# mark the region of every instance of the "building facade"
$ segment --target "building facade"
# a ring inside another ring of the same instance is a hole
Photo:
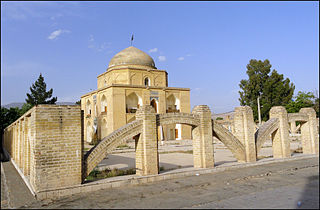
[[[139,107],[146,104],[151,104],[154,108],[156,113],[164,113],[179,112],[190,113],[190,88],[184,88],[168,87],[168,73],[164,70],[158,70],[155,66],[154,60],[146,53],[132,46],[121,51],[112,58],[106,71],[97,77],[97,90],[87,93],[81,97],[81,108],[84,113],[84,139],[88,142],[92,142],[93,138],[102,139],[109,134],[122,126],[135,120],[135,113]],[[186,125],[177,124],[163,126],[158,128],[158,137],[160,140],[183,139],[191,139],[191,127]]]

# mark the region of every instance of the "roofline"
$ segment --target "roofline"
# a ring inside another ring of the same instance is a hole
[[[153,69],[149,68],[151,69],[143,69],[135,67],[129,66],[122,66],[124,67],[113,68],[109,70],[107,68],[107,71],[103,73],[102,73],[96,77],[98,78],[106,74],[107,73],[111,72],[115,70],[124,70],[122,69],[127,70],[125,69],[132,70],[146,71],[151,72],[149,71],[164,72],[167,74],[168,74],[165,70]]]
[[[83,98],[89,95],[91,95],[93,94],[109,88],[115,87],[119,87],[136,88],[150,89],[171,90],[189,91],[190,91],[190,88],[172,87],[164,87],[150,86],[136,85],[118,84],[114,84],[101,88],[100,88],[94,91],[92,91],[88,93],[81,96],[81,98]]]

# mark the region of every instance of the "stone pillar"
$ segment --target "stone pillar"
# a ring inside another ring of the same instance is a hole
[[[303,152],[305,154],[319,154],[319,137],[317,129],[317,124],[316,113],[314,109],[312,108],[301,108],[299,112],[308,116],[308,121],[304,123],[301,124],[301,136]]]
[[[21,152],[22,148],[22,122],[23,121],[19,120],[18,127],[18,143],[17,148],[18,150],[17,155],[17,159],[16,163],[20,169],[21,167],[21,156],[22,150]]]
[[[291,156],[290,146],[289,133],[288,115],[286,109],[282,106],[276,106],[272,107],[269,113],[270,115],[270,119],[273,118],[278,118],[279,120],[279,127],[272,135],[272,139],[273,157],[276,158],[286,158]]]
[[[193,109],[192,114],[195,114],[199,116],[200,121],[200,125],[192,130],[193,142],[193,149],[194,167],[197,168],[207,168],[214,167],[214,163],[213,142],[212,129],[211,116],[211,112],[208,106],[204,105],[201,105],[197,106]]]
[[[245,150],[246,162],[255,162],[256,160],[256,155],[255,134],[255,127],[252,108],[248,106],[241,106],[235,108],[234,121],[234,134],[238,139],[244,146]]]
[[[137,110],[136,115],[136,120],[142,120],[142,132],[139,137],[138,141],[136,144],[136,174],[141,176],[146,175],[153,175],[158,174],[159,170],[158,163],[158,151],[157,132],[156,119],[156,115],[155,111],[153,107],[149,105],[143,105]]]
[[[294,121],[290,122],[291,135],[292,134],[296,134],[297,126],[296,127],[296,123],[297,122]]]
[[[29,155],[28,152],[28,119],[26,116],[24,119],[24,124],[23,128],[24,132],[24,142],[23,149],[24,147],[23,158],[23,171],[24,175],[27,175],[28,156]]]

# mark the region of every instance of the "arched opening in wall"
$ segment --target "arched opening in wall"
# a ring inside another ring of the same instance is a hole
[[[152,99],[150,103],[150,104],[154,109],[156,114],[157,112],[158,114],[158,101],[157,103],[156,99]]]
[[[142,103],[142,99],[137,94],[133,92],[134,93],[129,94],[126,98],[126,113],[136,113],[137,109],[139,108]]]
[[[168,97],[167,96],[166,103],[166,113],[179,112],[180,112],[180,100],[177,98],[172,94]]]
[[[88,143],[91,143],[92,141],[92,134],[93,136],[92,130],[93,132],[92,126],[90,122],[87,122],[86,131],[86,138]]]
[[[302,143],[301,139],[302,141],[301,130],[301,126],[306,122],[300,121],[291,121],[293,122],[289,122],[289,134],[290,146],[291,154],[294,155],[301,153],[303,153]]]
[[[175,129],[177,125],[180,125],[181,129],[183,126],[185,133],[189,129],[191,130],[191,126],[186,124],[166,124],[168,125],[158,126],[163,129],[163,133],[166,135],[171,135],[171,140],[170,138],[164,141],[160,139],[158,142],[159,166],[160,173],[161,173],[182,168],[190,168],[194,166],[193,159],[193,147],[191,138],[187,139],[182,137],[178,142],[175,138],[180,136]]]
[[[90,100],[87,100],[86,107],[86,116],[89,117],[91,116],[91,104]]]
[[[103,139],[106,135],[107,137],[107,120],[105,119],[103,119],[101,123],[101,139]]]
[[[238,160],[236,156],[233,152],[240,152],[238,151],[231,151],[231,149],[237,149],[237,146],[233,147],[235,148],[228,148],[228,146],[237,145],[234,141],[230,136],[232,136],[228,133],[235,135],[232,131],[233,130],[232,126],[227,124],[227,125],[222,122],[219,122],[222,120],[214,120],[212,121],[213,125],[212,124],[213,128],[212,132],[213,136],[213,143],[214,161],[214,165],[216,166],[228,163],[230,163],[234,162],[234,163],[238,162]]]
[[[107,112],[107,100],[105,95],[104,94],[101,98],[100,102],[101,106],[100,108],[101,112],[101,114],[106,114]]]
[[[158,127],[158,132],[160,132],[160,137],[158,143],[159,165],[160,173],[178,169],[182,168],[186,168],[193,167],[194,164],[193,159],[193,146],[191,136],[191,132],[192,126],[186,124],[182,124],[166,124]],[[163,132],[163,138],[161,138],[161,132]]]
[[[103,158],[89,175],[86,179],[86,182],[89,182],[103,179],[110,178],[117,176],[121,176],[132,175],[136,174],[136,143],[139,138],[139,134],[128,139],[124,142],[120,144],[115,142],[118,145],[113,149]],[[108,139],[108,136],[104,137]]]
[[[150,80],[147,76],[144,80],[144,85],[146,86],[150,86]]]
[[[258,149],[256,145],[256,156],[257,160],[259,160],[267,158],[272,158],[273,156],[273,147],[272,149],[273,144],[273,140],[274,136],[278,129],[277,127],[277,129],[269,133],[268,134],[263,143]],[[258,130],[254,131],[257,132],[257,131]],[[260,126],[261,127],[263,124]]]

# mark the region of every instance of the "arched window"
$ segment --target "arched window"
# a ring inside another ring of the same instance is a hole
[[[144,81],[145,86],[150,86],[150,80],[147,76]]]
[[[175,112],[180,112],[180,100],[176,98],[172,93],[169,97],[168,96],[166,102],[167,108],[166,112],[168,113]]]
[[[86,112],[87,116],[90,115],[91,115],[91,104],[89,100],[88,99],[86,106],[86,110],[87,114]]]
[[[137,109],[138,109],[140,105],[142,100],[141,99],[137,94],[133,92],[134,93],[132,93],[126,97],[126,113],[135,113]]]
[[[107,100],[104,94],[103,97],[102,95],[100,102],[101,100],[100,104],[101,102],[101,113],[106,113],[107,111]]]
[[[87,142],[91,142],[92,140],[92,127],[89,121],[87,124],[87,131],[86,129],[87,133]]]
[[[152,99],[150,103],[151,106],[155,109],[155,113],[157,113],[157,103],[155,99]]]

